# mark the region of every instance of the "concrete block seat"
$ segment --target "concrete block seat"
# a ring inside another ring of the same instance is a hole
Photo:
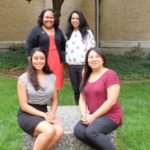
[[[56,146],[51,149],[53,150],[91,150],[93,149],[83,143],[74,136],[73,131],[75,125],[80,119],[79,107],[77,106],[59,106],[57,110],[57,118],[59,118],[64,124],[65,133],[63,137],[59,142],[59,143],[55,145]],[[24,134],[24,145],[23,150],[32,150],[32,149],[34,142],[35,138],[25,133]],[[114,131],[109,134],[108,133],[108,137],[113,144],[115,145],[116,131]]]

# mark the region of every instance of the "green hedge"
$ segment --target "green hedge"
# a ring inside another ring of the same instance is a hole
[[[129,51],[125,52],[125,55],[116,55],[111,53],[107,54],[106,53],[107,63],[107,67],[114,69],[119,75],[121,79],[133,79],[150,78],[150,54],[149,52],[146,56],[145,54],[139,46],[137,47],[132,47]],[[26,51],[23,43],[19,44],[12,44],[9,49],[10,50],[6,51],[0,52],[0,68],[3,69],[24,69],[27,65],[28,62],[27,57]]]

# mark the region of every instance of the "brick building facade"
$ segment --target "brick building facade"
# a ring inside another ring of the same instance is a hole
[[[128,48],[132,46],[136,46],[139,42],[141,45],[141,47],[148,49],[150,48],[150,17],[149,13],[150,1],[148,0],[144,1],[138,0],[116,0],[118,1],[111,0],[100,0],[100,43],[101,47],[110,48],[114,50],[118,50],[124,48]],[[0,5],[0,19],[1,17],[0,26],[0,47],[3,48],[8,47],[9,43],[21,41],[25,41],[27,35],[33,26],[36,25],[38,15],[43,9],[48,7],[52,8],[52,4],[51,0],[34,0],[29,4],[24,0],[16,0],[18,1],[10,0],[1,0]],[[62,6],[61,12],[61,16],[60,25],[64,32],[66,25],[67,19],[69,14],[72,10],[77,9],[82,10],[94,34],[95,34],[95,0],[65,0]]]

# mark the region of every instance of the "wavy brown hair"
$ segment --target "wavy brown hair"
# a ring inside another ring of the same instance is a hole
[[[36,70],[32,64],[32,60],[34,53],[38,51],[43,53],[45,56],[46,61],[45,62],[45,66],[43,68],[43,72],[46,74],[51,74],[52,72],[48,66],[47,61],[47,55],[44,49],[43,51],[43,48],[37,47],[35,48],[33,48],[30,54],[30,57],[28,69],[27,71],[29,80],[36,91],[37,90],[40,88],[40,85],[38,81],[37,74]]]

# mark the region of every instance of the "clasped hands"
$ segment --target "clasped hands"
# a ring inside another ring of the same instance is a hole
[[[81,119],[83,123],[83,124],[88,125],[94,121],[95,119],[94,115],[92,114],[88,114],[86,113],[81,115]]]
[[[44,116],[45,120],[49,122],[49,123],[56,124],[58,121],[56,118],[55,114],[50,111],[45,113],[44,112]]]

